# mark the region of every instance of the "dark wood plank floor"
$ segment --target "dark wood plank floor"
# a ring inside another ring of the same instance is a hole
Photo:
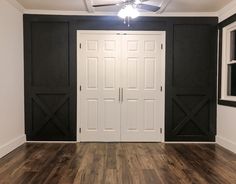
[[[166,184],[188,184],[192,183],[199,184],[203,183],[216,184],[236,184],[236,155],[216,145],[167,144],[155,143],[80,143],[76,144],[26,144],[20,147],[0,160],[0,184],[26,184],[30,183],[35,184],[59,184],[103,184],[107,183],[126,184],[132,183],[135,184],[157,184],[161,183]]]

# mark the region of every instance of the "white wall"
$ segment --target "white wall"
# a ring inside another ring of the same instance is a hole
[[[222,146],[236,153],[236,108],[226,106],[218,105],[217,108],[217,131],[216,142]],[[234,0],[226,6],[221,10],[219,12],[219,20],[220,22],[226,19],[232,15],[236,13],[236,0]]]
[[[23,16],[21,12],[5,0],[0,0],[0,66],[0,158],[20,145],[25,142],[24,125],[24,96],[23,73]]]
[[[236,153],[236,108],[218,105],[217,110],[217,133],[216,142],[226,148]]]

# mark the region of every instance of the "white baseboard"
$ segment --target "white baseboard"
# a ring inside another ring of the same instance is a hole
[[[236,143],[231,141],[232,140],[229,140],[225,138],[218,136],[216,136],[216,143],[229,150],[235,153],[236,153]]]
[[[182,141],[184,142],[180,141],[175,142],[167,141],[163,143],[168,144],[216,144],[216,142],[189,142],[191,141],[187,142]]]
[[[20,136],[12,140],[1,146],[0,147],[0,158],[1,158],[6,155],[12,151],[26,142],[26,135],[21,135],[23,136]]]
[[[26,141],[26,143],[30,143],[45,144],[50,144],[48,143],[53,144],[66,144],[77,143],[77,141]]]

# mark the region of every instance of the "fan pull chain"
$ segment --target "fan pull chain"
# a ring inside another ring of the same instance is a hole
[[[125,17],[124,20],[124,24],[128,23],[127,24],[127,26],[130,27],[130,17]]]

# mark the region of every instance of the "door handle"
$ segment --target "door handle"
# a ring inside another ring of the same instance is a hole
[[[121,93],[121,88],[119,88],[119,103],[121,100],[121,95],[120,97]]]
[[[121,102],[123,102],[123,88],[120,89],[122,89],[121,92]]]

